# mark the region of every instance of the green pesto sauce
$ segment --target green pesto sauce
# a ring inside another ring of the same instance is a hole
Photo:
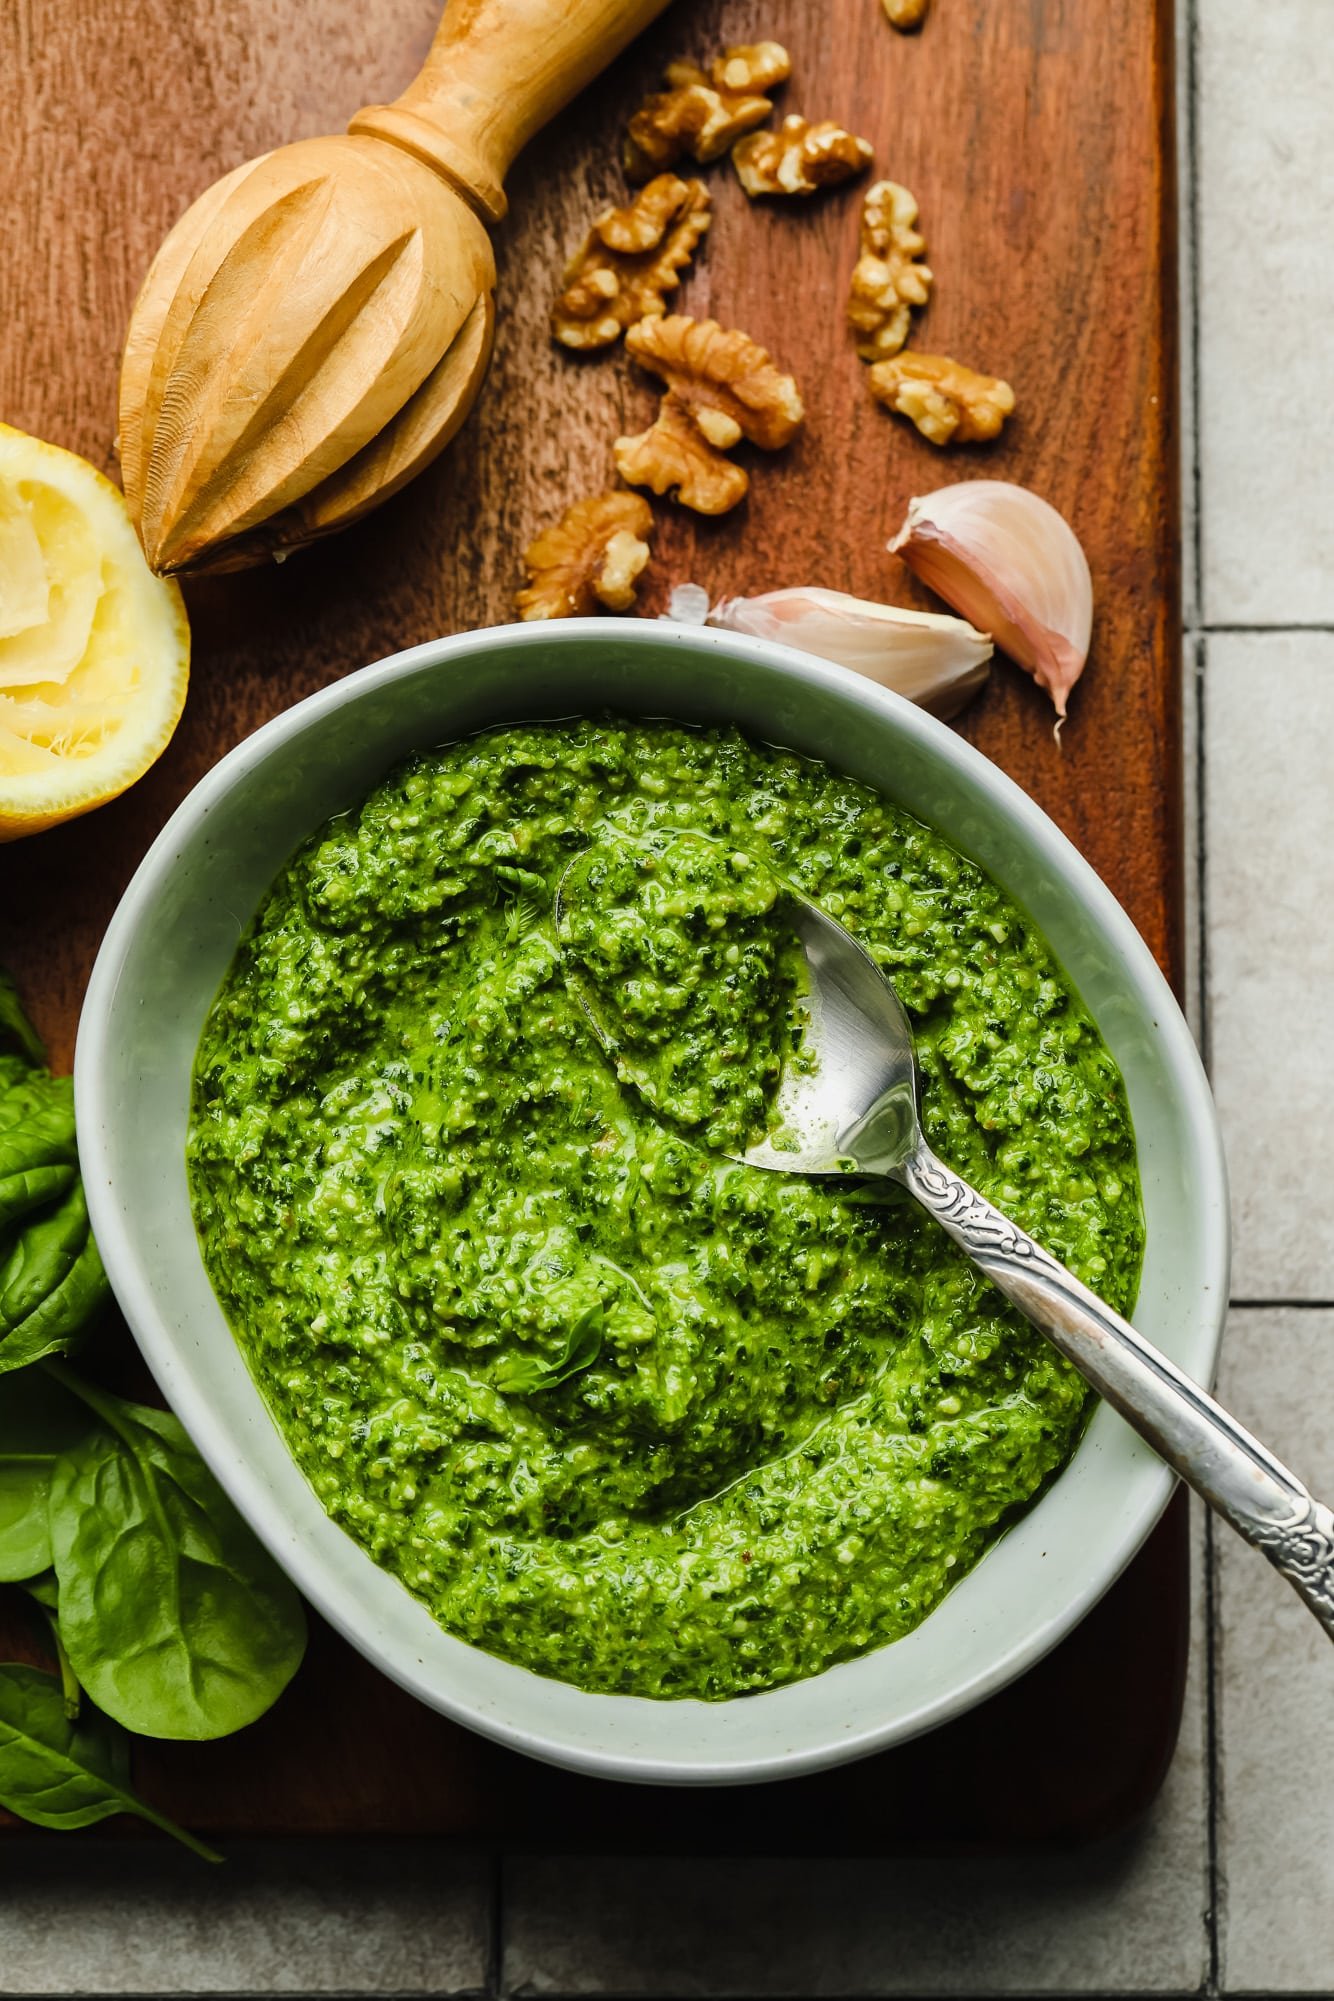
[[[892,977],[917,1033],[928,1141],[1121,1311],[1133,1306],[1144,1240],[1132,1133],[1118,1070],[1039,932],[980,869],[871,790],[804,759],[718,731],[588,722],[508,728],[413,760],[306,843],[280,875],[239,949],[200,1041],[189,1155],[195,1213],[211,1280],[282,1433],[328,1511],[459,1637],[590,1690],[717,1698],[788,1682],[895,1639],[917,1624],[1071,1455],[1086,1411],[1084,1383],[896,1189],[768,1174],[724,1157],[762,1118],[791,1038],[795,971],[773,901],[781,877],[848,924]],[[623,1085],[562,973],[552,899],[573,860],[562,920],[567,952],[613,1018]]]
[[[804,987],[799,942],[784,909],[784,887],[772,870],[744,851],[694,833],[667,832],[630,842],[623,837],[596,842],[575,859],[559,883],[559,929],[566,971],[623,1083],[633,1086],[655,1113],[717,1151],[743,1147],[764,1133],[784,1064],[796,1055],[801,1025],[795,1006]]]

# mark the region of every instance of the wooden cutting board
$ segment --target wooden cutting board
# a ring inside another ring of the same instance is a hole
[[[1183,971],[1175,249],[1170,0],[937,0],[921,35],[900,38],[870,0],[674,0],[664,19],[518,163],[501,232],[497,356],[476,414],[443,460],[374,518],[285,565],[190,587],[195,646],[191,700],[171,750],[134,792],[91,818],[0,852],[0,944],[61,1067],[70,1062],[81,995],[103,928],[128,878],[165,817],[224,750],[292,701],[399,646],[508,617],[521,549],[568,501],[611,482],[611,439],[648,421],[654,393],[620,353],[577,361],[549,343],[545,315],[563,261],[599,205],[624,198],[617,146],[622,122],[671,56],[769,36],[788,44],[795,67],[782,107],[836,118],[874,143],[876,172],[904,182],[918,198],[937,289],[915,341],[1009,379],[1019,406],[999,445],[940,454],[872,403],[841,317],[857,243],[857,189],[798,205],[749,205],[726,161],[709,170],[716,224],[679,303],[746,329],[798,377],[809,419],[794,449],[756,464],[750,501],[720,522],[661,507],[645,613],[660,610],[672,583],[693,578],[716,595],[806,582],[926,604],[884,547],[912,493],[981,472],[1031,483],[1067,513],[1087,547],[1098,601],[1095,648],[1059,747],[1045,698],[1003,662],[959,726],[1048,810],[1110,883],[1179,990]],[[0,416],[84,454],[111,474],[118,347],[134,291],[156,245],[188,201],[231,166],[283,140],[338,128],[361,104],[391,97],[417,68],[436,21],[431,0],[22,0],[0,13],[0,70],[9,84],[0,135]],[[893,1797],[913,1800],[913,1838],[970,1843],[1102,1833],[1144,1806],[1175,1741],[1185,1657],[1186,1534],[1179,1506],[1104,1604],[1046,1664],[970,1719],[851,1772],[710,1805],[711,1840],[753,1848],[895,1841]],[[640,1842],[700,1839],[683,1802],[552,1773],[501,1753],[418,1709],[326,1633],[275,1715],[226,1747],[145,1747],[139,1782],[168,1811],[218,1832],[376,1829]],[[1022,1799],[1003,1779],[1016,1737],[1030,1762]],[[0,1596],[0,1639],[25,1644],[15,1607]],[[1113,1719],[1093,1742],[1086,1716]]]

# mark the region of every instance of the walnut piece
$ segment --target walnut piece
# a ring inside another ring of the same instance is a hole
[[[673,394],[664,395],[655,423],[643,433],[618,439],[614,448],[617,471],[630,485],[645,486],[661,497],[674,490],[678,501],[704,516],[727,512],[742,500],[750,487],[748,473],[711,445],[691,415]]]
[[[786,117],[777,131],[753,133],[733,146],[732,159],[744,190],[751,199],[761,196],[807,196],[855,177],[866,170],[872,158],[872,146],[829,120],[813,123],[798,114]]]
[[[612,611],[628,611],[634,606],[636,581],[648,561],[652,515],[648,504],[637,494],[609,491],[575,502],[555,524],[543,530],[524,552],[523,563],[530,579],[527,586],[516,593],[515,602],[521,620],[535,620],[582,616],[594,613],[599,603]]]
[[[864,359],[873,363],[899,352],[908,336],[912,309],[927,304],[934,275],[920,259],[927,246],[916,228],[918,205],[907,189],[887,179],[872,186],[865,195],[861,224],[861,255],[853,273],[847,317],[857,336],[857,353]]]
[[[929,7],[929,0],[882,0],[885,13],[891,24],[902,32],[912,32],[921,26]]]
[[[1015,406],[1015,395],[1009,383],[976,372],[950,358],[907,351],[878,363],[869,372],[873,395],[890,409],[910,418],[922,435],[938,446],[987,440],[996,437]]]
[[[767,351],[739,330],[724,328],[717,321],[676,315],[642,323],[628,331],[627,350],[647,369],[657,374],[687,409],[712,443],[726,450],[743,436],[765,450],[775,450],[789,443],[804,418],[804,408],[795,381],[772,365]]]
[[[667,385],[657,420],[647,432],[615,442],[616,469],[629,484],[646,486],[661,495],[675,488],[680,502],[698,512],[717,515],[736,505],[749,489],[748,475],[723,455],[744,438],[768,451],[787,445],[804,418],[804,408],[794,380],[773,366],[766,351],[742,332],[680,315],[644,321],[627,332],[627,350]]]
[[[628,207],[607,209],[596,220],[581,250],[565,269],[565,288],[550,310],[554,339],[571,349],[585,350],[611,345],[630,324],[665,313],[665,294],[677,287],[682,272],[711,223],[711,200],[702,182],[664,174],[647,183]]]
[[[778,43],[765,42],[728,48],[704,70],[690,60],[673,63],[665,73],[665,90],[646,99],[629,123],[623,155],[628,178],[638,182],[674,165],[686,153],[702,164],[717,158],[739,138],[767,120],[774,108],[766,93],[787,80],[792,67],[787,51]]]

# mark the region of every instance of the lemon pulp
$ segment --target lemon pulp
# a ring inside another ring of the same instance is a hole
[[[179,587],[150,572],[119,491],[93,467],[73,454],[0,424],[0,841],[34,833],[107,802],[143,775],[168,744],[183,707],[188,679],[189,631]]]

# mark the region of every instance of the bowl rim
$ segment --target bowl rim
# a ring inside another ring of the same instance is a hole
[[[213,1441],[213,1411],[152,1298],[114,1203],[103,1082],[112,1074],[108,1056],[113,1004],[128,947],[185,843],[203,826],[217,803],[316,722],[403,677],[495,649],[580,644],[631,646],[676,642],[770,669],[847,699],[850,693],[899,733],[952,764],[987,806],[1050,856],[1065,885],[1151,998],[1164,1064],[1176,1082],[1191,1149],[1193,1205],[1201,1219],[1200,1259],[1215,1308],[1207,1387],[1216,1368],[1228,1295],[1230,1232],[1227,1175],[1218,1119],[1203,1065],[1180,1005],[1143,938],[1106,884],[1050,816],[998,766],[934,716],[867,678],[777,642],[671,621],[584,619],[493,626],[424,641],[354,671],[283,710],[217,760],[176,807],[128,882],[102,940],[85,996],[76,1040],[74,1083],[80,1154],[91,1222],[118,1303],[152,1374],[234,1506],[323,1617],[380,1670],[429,1707],[510,1748],[593,1776],[638,1783],[681,1784],[754,1783],[794,1777],[870,1754],[929,1731],[998,1692],[1057,1645],[1108,1591],[1158,1522],[1178,1482],[1166,1464],[1150,1461],[1139,1469],[1139,1503],[1123,1515],[1115,1547],[1066,1599],[1060,1612],[1039,1621],[965,1685],[933,1696],[894,1718],[841,1734],[832,1726],[823,1745],[785,1746],[741,1760],[667,1758],[599,1746],[570,1748],[554,1730],[543,1733],[438,1685],[433,1677],[356,1628],[318,1554],[308,1557],[299,1537],[280,1538],[258,1478]],[[580,1690],[588,1702],[653,1701]],[[724,1697],[710,1709],[765,1697]]]

